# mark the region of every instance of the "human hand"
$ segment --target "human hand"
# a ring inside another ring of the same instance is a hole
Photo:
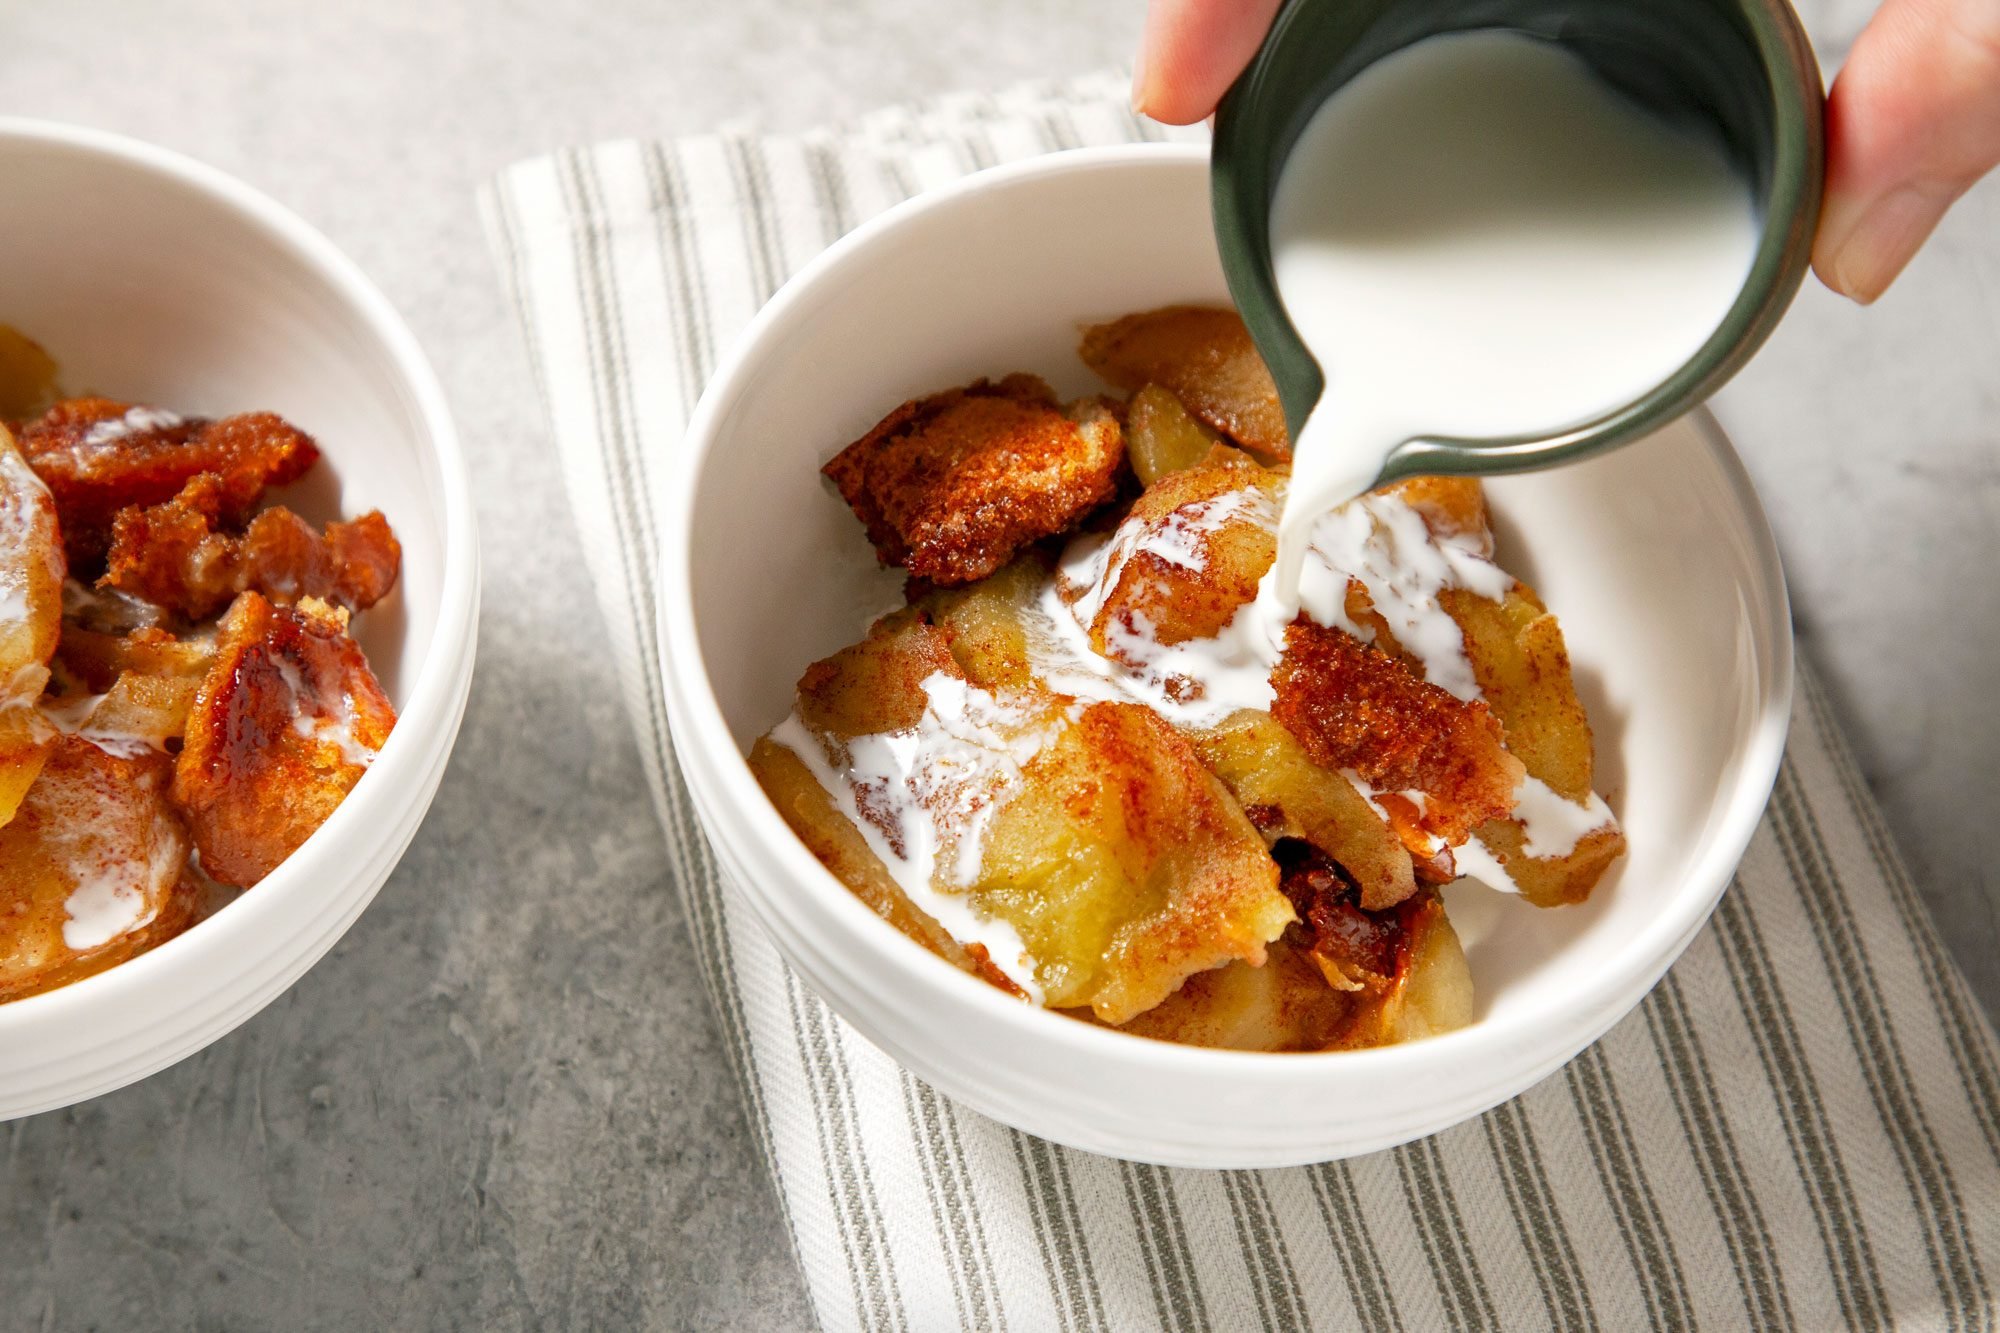
[[[1859,36],[1828,97],[1827,187],[1812,260],[1820,279],[1833,289],[1865,304],[1879,296],[1919,249],[1953,202],[2000,161],[2000,0],[1887,0]],[[1134,109],[1167,123],[1190,124],[1207,116],[1253,56],[1281,0],[1149,0],[1133,93]]]

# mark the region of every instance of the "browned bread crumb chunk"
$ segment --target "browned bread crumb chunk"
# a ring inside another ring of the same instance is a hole
[[[374,605],[393,588],[400,567],[400,545],[380,511],[371,511],[350,522],[330,522],[322,532],[282,505],[261,511],[240,534],[228,531],[222,519],[228,504],[226,482],[213,473],[200,473],[172,499],[150,507],[130,506],[116,515],[106,573],[97,584],[199,620],[210,617],[244,591],[254,590],[285,606],[307,597],[333,601],[358,612]]]
[[[1456,846],[1477,825],[1509,814],[1524,768],[1503,746],[1502,728],[1483,701],[1466,702],[1420,678],[1398,657],[1301,616],[1287,631],[1285,652],[1271,678],[1276,695],[1271,714],[1296,736],[1312,761],[1331,768],[1351,769],[1378,791],[1423,793],[1422,828]]]
[[[990,575],[1033,541],[1065,532],[1114,495],[1124,452],[1123,433],[1114,409],[1097,399],[1062,407],[1045,381],[1020,373],[906,402],[833,458],[823,469],[866,528],[881,560],[940,587],[964,584]]]
[[[249,413],[215,420],[190,417],[105,398],[77,398],[59,402],[40,418],[22,424],[16,431],[22,453],[53,495],[72,572],[96,570],[109,547],[116,515],[125,508],[166,503],[199,473],[215,473],[222,481],[221,496],[227,522],[245,521],[266,488],[287,485],[303,476],[320,456],[312,439],[272,413]]]
[[[347,629],[347,611],[310,598],[293,607],[277,607],[254,591],[240,595],[222,621],[215,661],[193,699],[173,782],[172,797],[186,817],[204,869],[221,884],[252,887],[280,864],[332,815],[387,741],[395,720],[394,709]]]

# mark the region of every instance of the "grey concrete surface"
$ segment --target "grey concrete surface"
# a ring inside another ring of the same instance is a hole
[[[0,1128],[0,1328],[797,1327],[810,1318],[682,932],[566,509],[517,338],[503,310],[470,197],[498,166],[558,143],[749,122],[794,129],[909,97],[1095,67],[1127,58],[1139,6],[957,0],[599,0],[595,3],[356,0],[337,5],[0,0],[0,109],[133,132],[200,156],[259,184],[318,223],[381,283],[436,360],[473,460],[487,575],[479,677],[457,754],[429,822],[378,902],[321,966],[261,1016],[181,1067],[100,1101]],[[2000,1005],[2000,889],[1983,838],[2000,807],[2000,714],[1986,696],[2000,644],[2000,334],[2000,190],[1977,190],[1902,284],[1870,312],[1810,290],[1768,351],[1717,404],[1760,482],[1784,544],[1808,649],[1829,673],[1864,760],[1946,935],[1990,1010]],[[1831,67],[1871,7],[1866,0],[1815,0],[1804,7]]]

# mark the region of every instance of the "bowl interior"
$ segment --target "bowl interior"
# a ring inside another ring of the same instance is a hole
[[[1206,161],[1197,150],[1135,149],[1049,160],[926,203],[886,229],[839,246],[767,311],[714,404],[707,451],[694,459],[686,553],[695,645],[666,643],[669,654],[696,651],[708,694],[689,703],[698,715],[713,706],[739,750],[784,715],[803,666],[858,637],[869,615],[895,604],[899,580],[877,569],[861,529],[816,469],[901,400],[981,376],[1032,370],[1068,394],[1101,389],[1074,356],[1079,324],[1174,302],[1227,300],[1208,217]],[[1547,912],[1468,884],[1449,895],[1482,998],[1481,1024],[1529,1027],[1570,1005],[1616,961],[1642,984],[1676,952],[1710,908],[1765,796],[1783,727],[1790,649],[1783,586],[1762,517],[1726,445],[1698,424],[1684,422],[1626,450],[1575,467],[1491,483],[1502,564],[1536,586],[1564,624],[1580,689],[1596,727],[1601,787],[1625,823],[1631,851],[1585,907]],[[721,836],[790,841],[785,824],[732,769]],[[845,893],[829,874],[802,883],[758,886],[758,895]]]
[[[314,436],[324,452],[320,466],[279,499],[318,523],[379,507],[403,545],[403,569],[396,593],[357,621],[358,637],[397,708],[406,706],[437,624],[445,572],[444,487],[424,416],[393,356],[347,295],[312,272],[292,239],[227,206],[207,187],[135,164],[117,150],[89,142],[0,132],[0,255],[0,318],[43,344],[62,363],[64,387],[208,415],[274,410]]]

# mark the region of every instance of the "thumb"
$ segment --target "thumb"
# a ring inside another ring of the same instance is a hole
[[[1887,0],[1858,38],[1830,93],[1827,117],[1827,173],[1824,202],[1813,254],[1814,269],[1829,287],[1864,304],[1879,296],[1919,249],[1953,202],[2000,160],[2000,0]]]
[[[1279,6],[1279,0],[1150,0],[1138,57],[1133,92],[1134,110],[1167,123],[1190,124],[1212,114],[1221,98],[1256,53]]]

